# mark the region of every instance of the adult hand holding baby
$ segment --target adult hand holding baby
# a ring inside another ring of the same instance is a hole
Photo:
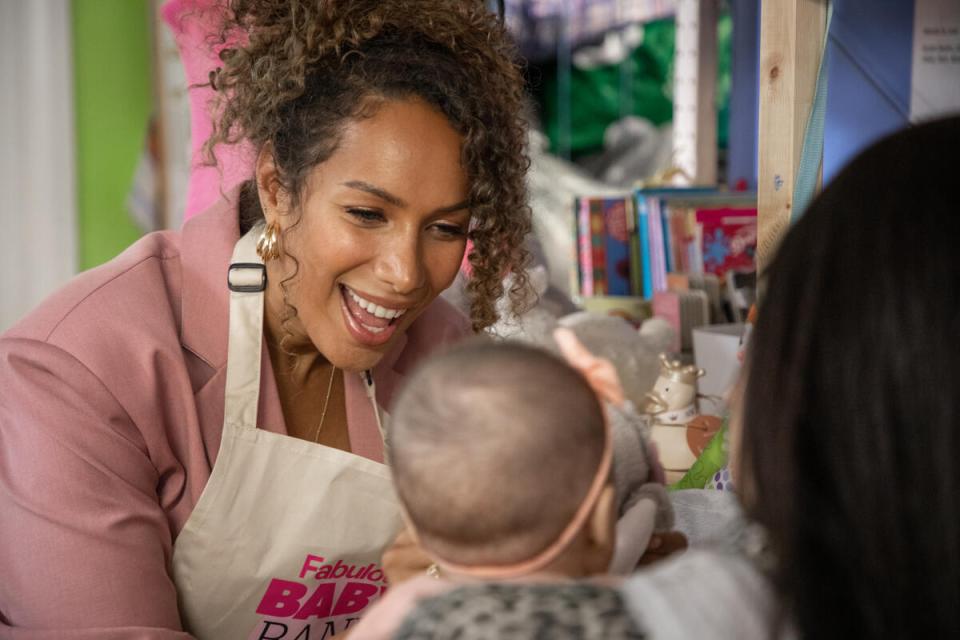
[[[414,577],[425,575],[429,567],[433,564],[433,560],[425,553],[408,527],[404,527],[393,543],[384,553],[382,559],[383,568],[389,583],[395,585]]]

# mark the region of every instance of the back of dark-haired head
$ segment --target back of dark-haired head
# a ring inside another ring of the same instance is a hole
[[[774,578],[786,611],[804,637],[908,638],[956,636],[960,631],[960,380],[960,219],[957,202],[960,118],[909,128],[864,151],[832,181],[788,234],[766,275],[769,283],[752,340],[745,400],[742,458],[749,512],[768,530],[777,562]]]
[[[541,350],[515,343],[496,343],[478,340],[466,343],[428,361],[411,378],[394,404],[389,434],[389,457],[398,493],[425,546],[442,557],[463,564],[504,564],[529,559],[556,539],[571,519],[586,495],[599,466],[605,442],[604,417],[597,397],[584,379],[562,360]]]

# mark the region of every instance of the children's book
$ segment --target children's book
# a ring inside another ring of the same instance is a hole
[[[636,210],[635,200],[632,198],[626,198],[627,216],[627,221],[630,250],[630,288],[632,296],[641,296],[643,292],[643,278],[642,255]]]
[[[638,197],[636,200],[637,218],[637,226],[639,234],[639,238],[642,279],[642,296],[647,299],[651,299],[654,293],[652,272],[651,267],[649,221],[649,216],[646,199]]]
[[[647,202],[649,210],[648,215],[648,221],[650,225],[650,242],[651,268],[653,272],[653,293],[666,290],[666,279],[667,267],[661,209],[662,200],[655,198],[649,198]]]
[[[750,271],[755,269],[755,256],[757,241],[757,208],[719,208],[717,209],[699,209],[696,214],[697,222],[702,228],[703,267],[706,272],[713,273],[722,279],[730,269]]]
[[[632,225],[628,223],[628,217],[627,198],[606,198],[600,201],[603,212],[603,222],[602,239],[604,243],[606,262],[606,269],[607,295],[616,296],[631,296],[630,237],[630,229]]]
[[[606,240],[603,201],[599,199],[589,199],[590,231],[590,241],[592,249],[593,277],[593,295],[607,295],[609,288],[606,253]]]

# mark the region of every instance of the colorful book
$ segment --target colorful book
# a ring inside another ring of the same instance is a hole
[[[670,273],[677,270],[676,260],[673,251],[673,247],[672,230],[669,223],[669,218],[671,210],[669,202],[665,200],[661,200],[660,205],[660,217],[663,240],[663,247],[665,258],[666,272]]]
[[[579,202],[578,219],[578,239],[579,255],[580,291],[583,297],[594,296],[593,266],[593,255],[591,229],[590,204],[588,198],[580,198]]]
[[[630,251],[630,288],[632,296],[642,296],[643,290],[643,280],[642,257],[639,230],[638,230],[635,199],[631,198],[625,199],[627,210],[627,224],[629,237]]]
[[[601,201],[603,212],[604,229],[603,230],[606,262],[607,295],[616,296],[631,296],[630,241],[628,219],[627,202],[626,198],[606,198]]]
[[[675,270],[693,274],[704,274],[704,250],[711,237],[704,233],[703,225],[696,215],[697,211],[727,209],[743,210],[756,208],[756,194],[745,192],[726,192],[707,187],[673,188],[645,188],[636,192],[637,201],[658,199],[660,206],[660,226],[665,242],[663,247],[667,271]],[[716,239],[715,231],[712,237]]]
[[[646,198],[639,194],[635,199],[641,258],[642,284],[642,296],[650,300],[653,296],[653,280],[651,268],[649,221],[649,215]]]
[[[703,267],[706,272],[715,274],[722,279],[730,269],[748,271],[755,270],[755,256],[757,241],[757,208],[718,208],[716,209],[699,209],[696,213],[697,222],[702,230]]]
[[[606,257],[606,237],[603,204],[601,199],[589,199],[588,203],[590,223],[590,241],[592,249],[593,281],[593,295],[601,296],[608,294],[609,286]]]
[[[722,275],[728,269],[752,268],[756,242],[755,217],[756,195],[743,193],[731,194],[704,187],[639,189],[630,197],[602,196],[575,198],[573,220],[575,269],[571,274],[571,292],[584,298],[603,296],[635,296],[652,300],[654,294],[670,289],[669,274],[681,273],[702,277],[705,273]],[[740,260],[726,264],[726,254],[738,255],[745,251],[749,265]],[[749,226],[743,218],[753,213],[752,235]],[[728,234],[729,242],[723,243]]]
[[[655,198],[648,198],[648,221],[650,225],[650,258],[653,275],[653,293],[666,290],[666,275],[667,271],[664,244],[661,210],[661,199]]]
[[[644,275],[644,297],[651,298],[654,292],[666,290],[666,272],[676,268],[677,260],[672,251],[672,247],[666,247],[670,240],[665,231],[664,212],[669,206],[669,200],[676,197],[708,197],[716,193],[716,189],[709,187],[661,187],[639,189],[634,193],[641,239],[642,266]],[[669,253],[671,265],[667,263]]]

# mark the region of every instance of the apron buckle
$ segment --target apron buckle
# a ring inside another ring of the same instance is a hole
[[[267,281],[265,265],[257,263],[232,263],[228,270],[228,288],[233,292],[247,293],[260,292],[265,290]],[[255,270],[259,271],[259,275],[251,272]]]

